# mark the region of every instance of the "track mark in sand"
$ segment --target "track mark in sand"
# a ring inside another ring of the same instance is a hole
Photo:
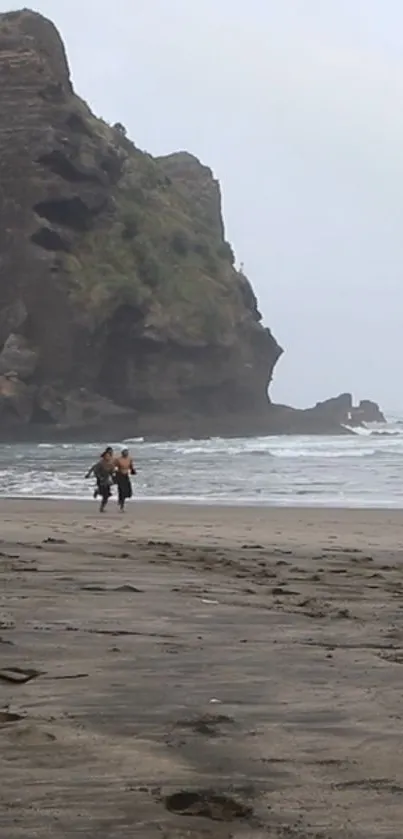
[[[21,715],[17,713],[12,713],[4,710],[0,712],[0,725],[1,727],[9,724],[17,722],[23,719]]]
[[[328,571],[329,574],[337,575],[341,575],[348,574],[349,569],[345,568],[329,568]]]
[[[164,648],[163,652],[167,654],[174,655],[176,655],[184,651],[186,645],[182,644],[175,644],[167,642],[162,642],[162,645]]]
[[[16,684],[24,684],[38,677],[44,673],[34,669],[24,669],[17,667],[8,667],[0,670],[0,680]]]
[[[325,552],[349,554],[355,553],[359,554],[361,549],[357,548],[347,548],[339,546],[333,546],[331,547],[323,546],[322,549]],[[337,537],[335,537],[328,537],[333,539]]]
[[[391,663],[403,664],[403,650],[396,650],[395,652],[391,651],[387,652],[387,648],[379,648],[382,650],[378,654],[381,659]]]
[[[42,746],[50,743],[54,743],[58,740],[54,734],[39,727],[35,724],[26,724],[24,725],[16,725],[4,726],[4,732],[7,736],[8,741],[13,744],[20,743],[25,746],[31,747]]]
[[[67,540],[65,539],[58,538],[52,537],[47,537],[47,538],[43,540],[43,544],[51,544],[58,545],[67,544]]]
[[[111,588],[102,585],[94,584],[86,584],[88,585],[81,586],[79,590],[83,591],[97,593],[109,593],[113,592],[130,593],[144,593],[144,591],[130,584],[123,584],[117,587]]]
[[[280,765],[292,767],[299,766],[310,766],[333,767],[341,767],[345,766],[349,763],[346,758],[342,759],[325,758],[321,759],[309,759],[291,757],[287,758],[263,757],[258,759],[259,761],[266,764]],[[355,761],[351,762],[355,764]]]
[[[12,618],[3,615],[3,616],[0,620],[0,629],[5,631],[15,629],[15,622]]]
[[[121,636],[142,637],[174,639],[176,636],[166,633],[159,633],[134,631],[119,629],[101,629],[70,626],[66,626],[61,629],[70,632],[82,632],[86,634],[93,634],[103,636]]]
[[[327,650],[334,650],[338,649],[345,650],[357,650],[380,651],[389,651],[398,650],[397,646],[391,643],[390,644],[359,642],[347,642],[341,643],[334,641],[317,641],[310,639],[305,640],[297,640],[293,641],[294,644],[302,646],[307,646],[323,648]]]
[[[54,624],[50,623],[32,623],[30,627],[32,632],[70,632],[104,636],[113,636],[143,637],[169,640],[176,639],[176,635],[169,633],[147,632],[132,630],[126,630],[117,628],[113,629],[109,629],[95,628],[83,626]]]
[[[35,573],[39,572],[39,568],[36,566],[32,564],[23,564],[19,565],[12,565],[11,570],[13,572],[23,574]]]
[[[264,546],[260,544],[244,543],[241,547],[242,550],[257,550],[262,551],[260,550],[265,550]]]
[[[46,677],[49,680],[73,680],[77,679],[88,678],[90,674],[86,673],[77,673],[75,674],[58,675],[52,676],[50,675]]]
[[[275,596],[300,596],[301,592],[290,590],[292,589],[287,589],[283,587],[285,585],[284,583],[283,586],[279,586],[273,588],[271,593]]]
[[[228,822],[241,819],[246,819],[251,817],[253,813],[252,808],[233,798],[224,794],[215,792],[214,790],[183,790],[169,795],[165,799],[165,806],[168,811],[179,815],[204,817],[216,821],[223,821]]]
[[[403,787],[392,780],[387,778],[371,779],[364,779],[366,778],[339,783],[334,785],[336,789],[342,790],[355,789],[361,789],[371,791],[387,791],[396,794],[396,793],[403,794]]]
[[[176,724],[177,727],[188,729],[194,732],[194,733],[212,737],[217,737],[222,735],[221,727],[224,725],[232,726],[236,723],[232,717],[225,715],[221,715],[205,714],[205,715],[191,719],[179,720]]]
[[[147,546],[150,547],[169,548],[173,548],[174,546],[172,542],[166,541],[160,541],[148,540],[147,542]]]

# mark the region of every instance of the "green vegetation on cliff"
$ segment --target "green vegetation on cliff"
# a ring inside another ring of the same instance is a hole
[[[126,303],[143,314],[146,328],[179,342],[196,344],[216,342],[220,344],[231,341],[231,332],[245,313],[242,292],[243,279],[234,268],[234,256],[231,246],[223,238],[219,187],[208,168],[201,165],[197,159],[186,153],[155,159],[136,148],[119,127],[111,127],[101,120],[96,120],[84,105],[79,111],[92,135],[113,150],[121,168],[119,179],[111,192],[110,206],[99,221],[95,218],[90,230],[84,231],[77,246],[64,259],[72,280],[71,295],[73,301],[83,307],[96,323],[104,318],[106,310]],[[194,182],[194,189],[190,188],[186,177],[190,169]]]

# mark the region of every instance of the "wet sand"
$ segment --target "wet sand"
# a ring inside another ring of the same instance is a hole
[[[0,828],[6,839],[81,837],[85,839],[182,839],[186,837],[300,839],[401,839],[403,831],[403,511],[341,511],[204,507],[132,504],[122,517],[113,505],[103,518],[92,503],[2,501],[0,513]]]

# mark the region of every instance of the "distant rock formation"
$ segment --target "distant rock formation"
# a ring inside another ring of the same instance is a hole
[[[279,433],[347,433],[346,425],[380,418],[378,406],[367,401],[354,408],[348,394],[305,411],[271,405],[267,391],[282,350],[268,328],[263,327],[256,297],[244,272],[236,269],[232,248],[225,238],[220,188],[210,169],[186,151],[154,159],[131,143],[122,123],[110,126],[96,117],[73,90],[63,42],[53,24],[37,13],[25,10],[0,15],[0,432],[1,436],[108,435],[198,436]]]
[[[353,424],[359,424],[384,423],[386,420],[385,416],[377,403],[367,399],[361,400],[358,406],[352,408],[352,416]]]
[[[369,400],[361,400],[357,406],[354,405],[352,393],[344,393],[337,396],[318,403],[310,410],[310,415],[315,417],[319,420],[334,422],[351,427],[358,426],[368,423],[384,423],[386,420],[378,404]]]
[[[233,250],[225,239],[219,185],[210,170],[185,151],[156,159],[134,147],[121,123],[111,127],[96,117],[73,91],[64,46],[53,24],[37,13],[25,10],[0,15],[0,426],[1,431],[21,425],[70,428],[106,423],[112,417],[125,416],[128,427],[150,424],[162,433],[180,418],[184,428],[188,417],[221,421],[238,415],[241,429],[243,413],[262,415],[268,407],[267,390],[275,364],[282,351],[269,330],[263,327],[254,294],[246,277],[235,269]]]
[[[301,410],[282,405],[272,405],[270,413],[270,428],[272,433],[295,434],[309,434],[346,435],[354,433],[353,429],[369,423],[384,423],[386,419],[378,404],[369,400],[363,400],[359,402],[358,406],[354,405],[352,393],[344,393],[337,396],[318,403],[311,408]]]

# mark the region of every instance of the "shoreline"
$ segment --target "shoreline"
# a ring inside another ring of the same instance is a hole
[[[403,818],[403,736],[401,724],[401,693],[403,656],[402,605],[403,518],[401,511],[226,507],[133,503],[123,517],[112,504],[110,512],[101,517],[93,502],[25,501],[0,500],[0,820],[6,838],[84,835],[88,839],[111,837],[234,839],[295,839],[370,839],[400,835]]]
[[[383,505],[378,502],[364,504],[360,503],[338,504],[326,501],[314,503],[310,500],[297,503],[272,499],[266,502],[254,501],[250,499],[241,498],[237,501],[219,500],[213,497],[209,500],[206,496],[195,497],[189,496],[134,496],[132,500],[128,501],[126,512],[132,507],[155,507],[203,509],[250,510],[264,511],[277,510],[309,512],[339,513],[348,512],[384,514],[401,514],[403,510],[403,499],[393,504],[387,500]],[[71,506],[84,506],[92,509],[96,512],[98,507],[97,502],[86,495],[85,497],[77,496],[62,496],[50,495],[36,496],[10,495],[6,497],[0,495],[0,504],[43,504]],[[116,499],[113,495],[106,510],[110,510],[116,506]]]
[[[197,498],[181,498],[166,496],[144,497],[135,496],[127,502],[127,510],[134,509],[138,506],[154,508],[182,508],[186,509],[190,507],[207,511],[215,508],[230,511],[237,511],[241,510],[252,511],[256,510],[261,511],[289,511],[314,514],[331,512],[343,514],[366,513],[385,514],[389,512],[397,515],[401,508],[386,508],[382,506],[367,507],[363,506],[351,507],[340,505],[316,505],[309,502],[300,504],[271,502],[266,504],[261,504],[242,500],[238,502],[218,501],[214,497],[210,503],[205,497]],[[78,497],[46,496],[18,496],[0,497],[0,507],[25,504],[29,506],[50,504],[66,507],[66,512],[70,506],[73,511],[82,507],[88,510],[92,508],[96,511],[98,505],[97,501],[88,496],[84,498]],[[112,496],[108,506],[108,510],[116,507],[116,498]]]

